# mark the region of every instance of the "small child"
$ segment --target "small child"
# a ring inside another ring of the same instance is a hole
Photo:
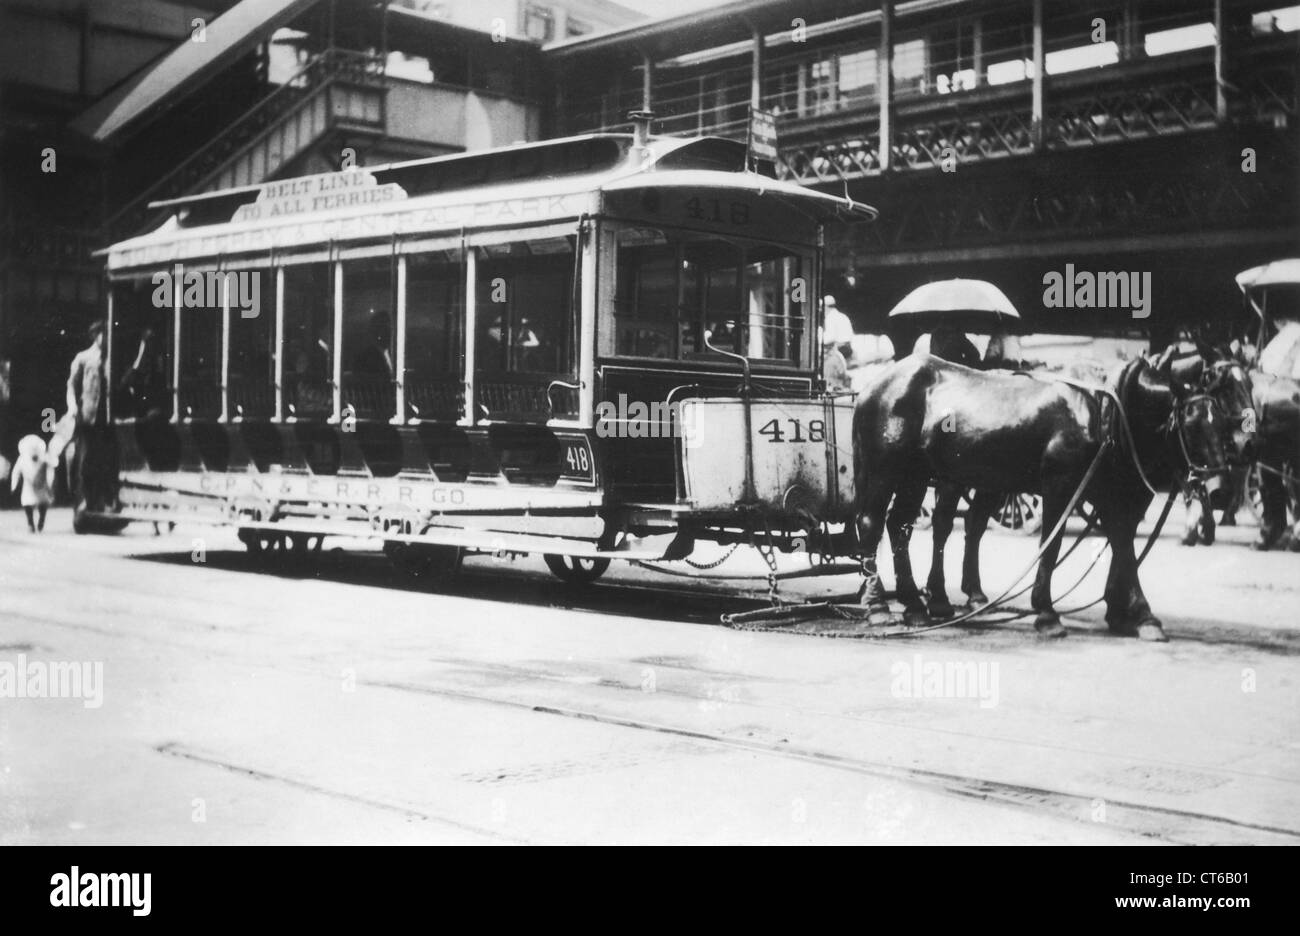
[[[38,436],[28,435],[21,439],[18,446],[19,455],[12,469],[11,491],[18,491],[21,485],[21,503],[24,508],[30,532],[34,533],[43,531],[47,510],[53,499],[52,490],[54,467],[47,458],[45,441]],[[34,519],[34,511],[38,518]]]

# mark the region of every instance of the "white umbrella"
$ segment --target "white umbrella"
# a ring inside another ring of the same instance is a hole
[[[889,318],[910,317],[919,327],[927,328],[939,325],[949,325],[960,330],[981,331],[993,327],[1001,329],[1019,325],[1021,317],[1007,296],[996,286],[986,281],[970,279],[951,279],[928,283],[914,289],[890,311]]]
[[[1238,274],[1235,278],[1239,288],[1243,290],[1279,285],[1300,285],[1300,258],[1288,258],[1253,267]]]

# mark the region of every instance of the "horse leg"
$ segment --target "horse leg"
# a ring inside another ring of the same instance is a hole
[[[1205,545],[1213,545],[1216,538],[1216,525],[1213,512],[1211,496],[1207,491],[1200,497],[1201,509],[1201,519],[1199,525],[1199,534],[1201,543]]]
[[[912,474],[896,493],[893,506],[888,513],[887,524],[897,581],[897,597],[903,605],[905,621],[910,624],[925,623],[929,618],[920,592],[915,582],[910,560],[910,537],[928,486],[922,474]]]
[[[935,504],[931,529],[933,545],[931,565],[927,583],[929,617],[943,619],[954,615],[954,610],[946,595],[946,582],[944,564],[944,550],[954,525],[954,520],[960,497],[960,489],[953,484],[936,484]]]
[[[1045,479],[1043,487],[1043,509],[1040,548],[1046,543],[1046,547],[1040,559],[1031,596],[1031,606],[1037,613],[1034,626],[1040,637],[1049,638],[1058,638],[1066,636],[1067,632],[1053,606],[1051,595],[1052,576],[1059,556],[1063,535],[1056,535],[1049,543],[1045,539],[1052,534],[1073,494],[1077,479],[1069,476]]]
[[[1184,531],[1180,541],[1183,546],[1195,546],[1199,540],[1199,529],[1206,507],[1206,505],[1195,486],[1184,486],[1182,497],[1185,509]]]
[[[1248,468],[1233,468],[1229,474],[1230,481],[1227,501],[1223,509],[1219,525],[1224,526],[1237,526],[1237,514],[1243,503]]]
[[[1210,494],[1204,484],[1193,476],[1188,479],[1183,491],[1183,498],[1185,506],[1185,525],[1181,545],[1194,546],[1199,542],[1209,546],[1214,543],[1216,531]]]
[[[1278,544],[1287,528],[1287,515],[1285,489],[1281,477],[1264,467],[1265,463],[1261,461],[1260,480],[1260,493],[1262,508],[1259,539],[1251,545],[1253,549],[1267,550]]]
[[[891,486],[881,483],[879,473],[873,473],[871,478],[859,488],[863,493],[858,503],[856,524],[864,581],[858,596],[859,604],[869,608],[868,623],[872,625],[890,624],[892,620],[878,571],[876,557],[879,544],[884,532],[886,511],[892,496]]]
[[[999,492],[976,490],[966,513],[964,524],[964,535],[965,541],[961,589],[967,596],[967,605],[973,609],[988,605],[989,599],[982,589],[979,558],[981,540],[987,529],[989,521],[1002,496]]]
[[[1148,501],[1124,505],[1097,505],[1112,553],[1105,592],[1107,624],[1112,633],[1124,636],[1136,636],[1143,640],[1158,641],[1167,640],[1161,623],[1152,613],[1139,582],[1134,540]]]

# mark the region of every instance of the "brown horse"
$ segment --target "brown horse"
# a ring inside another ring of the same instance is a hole
[[[872,622],[890,618],[874,560],[883,532],[888,528],[898,580],[897,593],[910,623],[928,614],[913,577],[908,550],[912,525],[929,484],[954,484],[979,491],[967,519],[968,530],[984,526],[998,492],[1034,492],[1043,496],[1042,554],[1031,598],[1038,632],[1048,637],[1066,634],[1051,600],[1051,580],[1062,536],[1051,536],[1075,491],[1093,471],[1082,496],[1093,505],[1113,553],[1105,592],[1108,624],[1113,632],[1153,640],[1166,639],[1160,622],[1152,613],[1138,579],[1133,539],[1153,495],[1147,481],[1173,486],[1191,469],[1208,478],[1226,470],[1221,414],[1216,423],[1216,399],[1171,379],[1168,359],[1158,371],[1142,358],[1125,366],[1112,384],[1120,408],[1108,398],[1064,383],[1025,375],[980,372],[927,355],[915,355],[890,365],[862,393],[855,409],[853,434],[858,537],[866,580],[860,600],[873,609]],[[963,586],[978,590],[978,536],[968,541]],[[930,571],[937,612],[945,604],[941,563]]]

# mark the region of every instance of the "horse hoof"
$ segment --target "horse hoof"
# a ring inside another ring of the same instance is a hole
[[[972,610],[976,610],[984,607],[989,604],[989,599],[983,592],[975,592],[967,595],[967,607]]]
[[[1058,639],[1067,636],[1068,632],[1061,623],[1058,614],[1041,613],[1035,621],[1035,629],[1039,637],[1043,639]]]
[[[1183,546],[1195,546],[1198,542],[1198,535],[1195,530],[1191,530],[1184,534],[1179,543]]]
[[[930,622],[930,615],[924,606],[906,608],[903,613],[903,624],[908,627],[920,627],[927,626]]]
[[[869,608],[866,622],[869,627],[885,627],[895,625],[898,621],[896,617],[887,606],[874,605]]]
[[[955,616],[955,610],[952,604],[946,598],[941,601],[931,600],[928,605],[928,614],[931,619],[944,620],[951,618]]]
[[[1163,629],[1162,625],[1157,621],[1152,620],[1144,622],[1138,626],[1137,631],[1138,640],[1154,642],[1168,642],[1168,638]]]
[[[857,594],[857,604],[864,607],[874,607],[882,604],[884,598],[878,578],[867,578],[863,582]]]
[[[1220,526],[1237,526],[1236,515],[1225,515],[1220,521]]]
[[[1271,550],[1273,543],[1268,541],[1257,540],[1250,543],[1250,549],[1253,551],[1265,552]]]

